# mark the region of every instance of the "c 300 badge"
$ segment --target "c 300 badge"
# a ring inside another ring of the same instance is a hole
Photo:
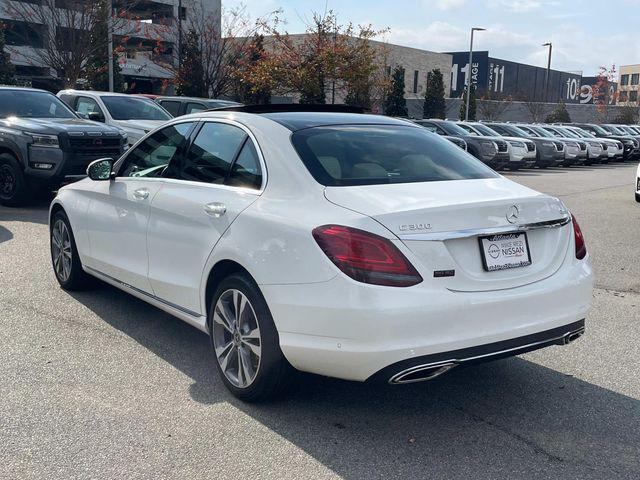
[[[408,231],[422,231],[431,230],[432,228],[431,224],[427,223],[417,223],[415,224],[403,224],[399,226],[399,230],[403,232]]]

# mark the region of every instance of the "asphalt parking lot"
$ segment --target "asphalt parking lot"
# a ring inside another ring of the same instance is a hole
[[[634,200],[633,179],[636,165],[618,164],[603,166],[524,171],[506,175],[532,188],[560,196],[576,215],[584,232],[597,274],[593,308],[587,322],[587,334],[577,342],[469,369],[460,369],[431,382],[409,386],[382,388],[302,375],[287,398],[269,405],[246,405],[232,398],[218,379],[206,336],[180,321],[104,284],[88,292],[69,294],[57,287],[48,258],[47,202],[26,209],[0,209],[0,478],[190,478],[263,478],[286,479],[316,478],[579,479],[639,479],[640,475],[640,207]]]

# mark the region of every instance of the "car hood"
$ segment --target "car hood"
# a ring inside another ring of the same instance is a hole
[[[119,134],[118,129],[110,126],[99,123],[78,118],[62,119],[13,118],[12,118],[10,119],[4,119],[0,120],[0,124],[10,128],[14,128],[35,133],[48,134],[56,135],[60,133],[77,132],[99,132],[105,134]]]

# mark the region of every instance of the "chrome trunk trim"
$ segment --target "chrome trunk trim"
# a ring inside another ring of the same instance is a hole
[[[571,222],[571,216],[569,215],[556,219],[547,221],[518,225],[511,225],[505,226],[458,230],[439,232],[404,235],[397,236],[402,240],[433,241],[443,241],[453,239],[469,238],[477,236],[487,235],[506,234],[539,229],[552,228],[558,228],[566,225]]]

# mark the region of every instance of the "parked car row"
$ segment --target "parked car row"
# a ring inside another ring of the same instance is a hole
[[[16,87],[0,87],[0,204],[11,206],[21,205],[39,191],[55,190],[62,184],[85,176],[88,163],[99,158],[118,158],[130,147],[150,132],[176,116],[238,104],[234,102],[219,100],[179,97],[157,97],[152,99],[142,96],[103,92],[75,90],[64,90],[55,95],[41,90]]]
[[[620,161],[637,161],[640,157],[640,127],[632,125],[560,124],[523,124],[499,122],[467,122],[435,119],[413,120],[432,132],[450,139],[464,140],[467,151],[496,170],[507,168],[511,170],[536,167],[543,168],[555,166],[569,167],[573,165],[588,165]]]

